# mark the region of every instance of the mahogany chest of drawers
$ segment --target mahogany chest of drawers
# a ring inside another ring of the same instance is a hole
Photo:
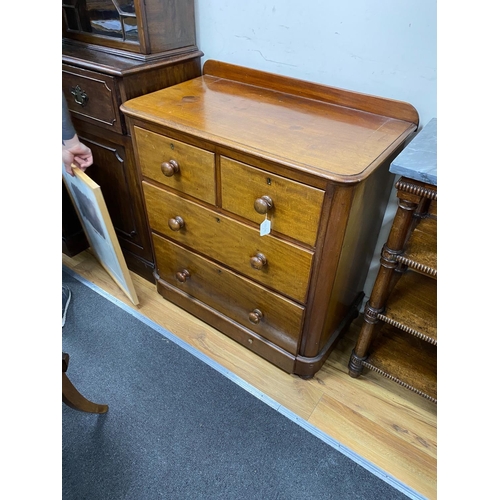
[[[132,133],[138,179],[141,184],[154,253],[155,275],[158,293],[286,371],[308,378],[320,369],[341,334],[357,314],[363,295],[363,288],[391,188],[392,175],[387,166],[413,136],[418,124],[418,112],[409,104],[333,88],[214,61],[207,61],[200,77],[128,101],[120,106]]]

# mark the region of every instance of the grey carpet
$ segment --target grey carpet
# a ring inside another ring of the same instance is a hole
[[[186,499],[268,500],[340,499],[393,500],[409,498],[399,488],[395,488],[231,380],[128,311],[65,272],[63,267],[63,280],[73,291],[62,336],[62,350],[70,354],[68,376],[81,393],[92,401],[110,405],[106,415],[85,414],[62,405],[62,500],[126,500]]]

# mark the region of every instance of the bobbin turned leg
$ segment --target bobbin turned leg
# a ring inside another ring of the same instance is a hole
[[[350,376],[356,378],[361,374],[363,363],[367,358],[369,348],[374,338],[375,327],[378,322],[378,315],[383,312],[389,295],[401,275],[401,268],[398,263],[397,257],[403,253],[405,243],[413,221],[415,212],[419,205],[420,198],[403,193],[398,193],[398,207],[388,239],[381,252],[380,266],[370,298],[364,308],[364,321],[355,347],[351,355],[348,366]]]

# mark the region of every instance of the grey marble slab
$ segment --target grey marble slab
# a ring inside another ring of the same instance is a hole
[[[397,174],[416,180],[432,184],[437,186],[437,118],[433,118],[429,122],[394,160],[389,169],[392,173]]]

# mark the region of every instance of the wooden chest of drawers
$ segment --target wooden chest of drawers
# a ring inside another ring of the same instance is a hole
[[[357,314],[363,295],[362,291],[391,188],[392,177],[387,166],[410,139],[418,126],[418,114],[411,105],[278,76],[214,61],[206,61],[201,77],[125,102],[121,107],[130,127],[154,251],[157,287],[160,294],[286,371],[308,378],[321,368],[339,336]],[[266,234],[263,223],[270,223],[270,234]]]

